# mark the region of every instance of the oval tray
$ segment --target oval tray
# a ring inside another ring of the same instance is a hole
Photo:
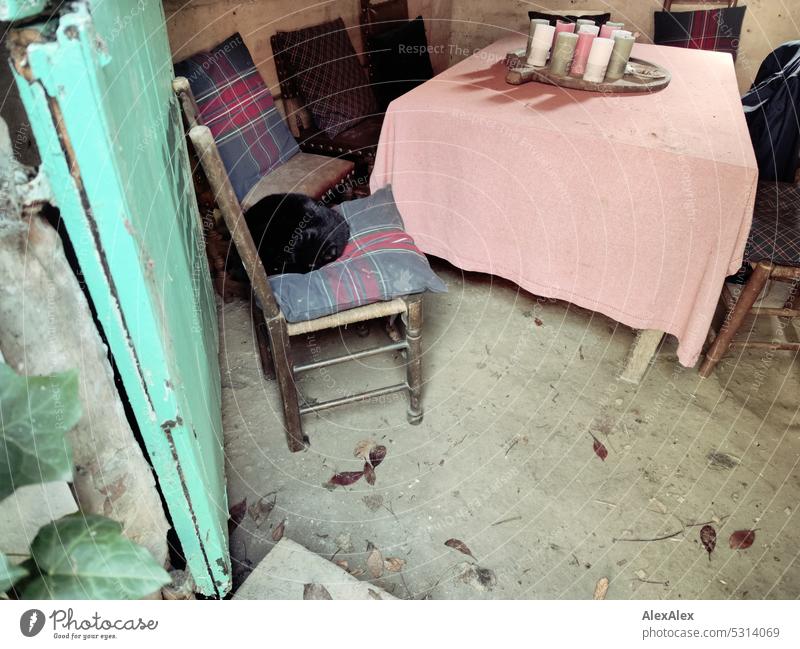
[[[626,73],[621,80],[610,82],[593,83],[576,77],[551,75],[547,67],[539,67],[527,66],[514,68],[508,71],[506,78],[507,84],[518,85],[532,81],[578,90],[612,93],[634,93],[651,92],[663,89],[670,83],[671,75],[668,70],[656,64],[640,59],[631,57],[628,64],[628,71],[632,68],[639,70],[642,76]],[[654,75],[663,75],[653,78],[647,78],[648,73]]]

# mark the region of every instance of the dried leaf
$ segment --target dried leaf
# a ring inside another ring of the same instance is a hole
[[[272,538],[274,542],[280,541],[284,534],[285,528],[285,518],[275,527],[272,533]]]
[[[363,474],[368,484],[374,485],[376,481],[375,471],[373,466],[369,462],[365,462]]]
[[[357,568],[350,571],[348,571],[350,575],[354,577],[358,577],[364,574],[365,571],[361,568]]]
[[[445,545],[454,549],[477,560],[469,548],[461,541],[457,539],[451,538],[445,542]]]
[[[608,452],[606,448],[596,437],[592,436],[593,440],[593,449],[595,453],[601,460],[605,461],[608,455]]]
[[[247,500],[246,498],[241,501],[231,506],[229,510],[228,529],[229,535],[233,533],[239,526],[247,510]]]
[[[259,527],[266,518],[268,518],[276,503],[277,496],[273,496],[271,500],[267,500],[268,496],[264,496],[255,503],[249,507],[248,512],[251,517]]]
[[[377,443],[371,439],[361,440],[356,446],[354,450],[354,457],[360,458],[364,460],[368,460],[370,454],[375,447]]]
[[[468,562],[464,562],[460,564],[461,572],[459,577],[463,582],[468,584],[477,590],[483,592],[493,590],[497,582],[496,574],[493,571]]]
[[[374,590],[370,588],[368,590],[369,597],[376,600],[382,600],[382,598],[380,594]]]
[[[387,453],[387,448],[382,445],[376,446],[370,451],[368,461],[374,467],[378,467],[384,459]]]
[[[755,538],[755,530],[739,530],[731,534],[729,541],[730,549],[747,549],[753,545]]]
[[[708,554],[710,562],[711,559],[711,554],[715,548],[717,535],[715,529],[709,525],[704,525],[700,531],[700,539]]]
[[[369,553],[366,560],[367,569],[372,578],[379,578],[383,573],[384,567],[384,563],[382,555],[379,549],[374,546],[371,542],[368,542],[367,551]]]
[[[315,583],[308,583],[304,585],[303,598],[305,600],[332,600],[332,597],[327,589],[323,585]]]
[[[606,596],[609,586],[609,580],[607,577],[603,577],[597,582],[593,597],[594,600],[604,600]]]
[[[384,567],[386,571],[391,572],[400,572],[404,567],[407,562],[403,559],[395,557],[389,557],[384,562]]]
[[[537,327],[541,327],[543,324],[542,320],[537,317],[534,320],[535,324]]]
[[[338,473],[331,477],[328,484],[338,486],[346,486],[351,485],[358,481],[365,473],[362,471],[354,471],[352,472],[346,472]]]
[[[349,565],[348,561],[344,560],[336,560],[335,563],[340,567],[346,571],[349,571]]]

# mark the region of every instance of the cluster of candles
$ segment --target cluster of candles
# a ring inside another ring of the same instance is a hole
[[[592,20],[578,19],[576,23],[557,21],[556,26],[552,26],[546,19],[531,19],[530,32],[525,56],[527,65],[538,67],[545,66],[549,60],[549,69],[551,74],[559,76],[573,76],[595,83],[616,81],[623,77],[635,40],[632,32],[624,30],[624,23],[607,22],[601,27],[596,26]]]

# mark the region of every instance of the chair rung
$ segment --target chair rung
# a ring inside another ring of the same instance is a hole
[[[309,406],[304,406],[300,408],[300,414],[302,415],[322,410],[352,403],[409,389],[409,386],[405,383],[401,383],[395,385],[389,386],[326,401],[316,403]]]
[[[320,361],[295,366],[293,369],[294,373],[298,373],[330,366],[343,362],[360,359],[385,352],[398,350],[407,349],[409,345],[404,341],[398,342],[349,354],[347,354]]]

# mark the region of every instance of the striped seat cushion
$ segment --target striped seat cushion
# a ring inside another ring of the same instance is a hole
[[[758,183],[753,221],[745,252],[745,262],[770,261],[779,265],[800,266],[800,187],[794,184],[770,181]]]
[[[261,178],[296,154],[300,150],[274,103],[273,98],[257,69],[241,36],[237,33],[209,51],[197,54],[175,65],[176,76],[186,76],[196,100],[202,121],[211,131],[235,192],[240,202]]]
[[[338,208],[347,220],[351,234],[349,243],[338,260],[310,273],[277,275],[269,278],[276,299],[287,321],[298,322],[314,319],[364,305],[426,291],[446,292],[446,286],[431,269],[426,258],[416,246],[412,238],[404,231],[402,219],[396,207],[391,189],[388,185],[366,198],[343,203]]]
[[[677,12],[654,12],[654,44],[731,53],[734,59],[736,58],[746,6],[738,7]]]

